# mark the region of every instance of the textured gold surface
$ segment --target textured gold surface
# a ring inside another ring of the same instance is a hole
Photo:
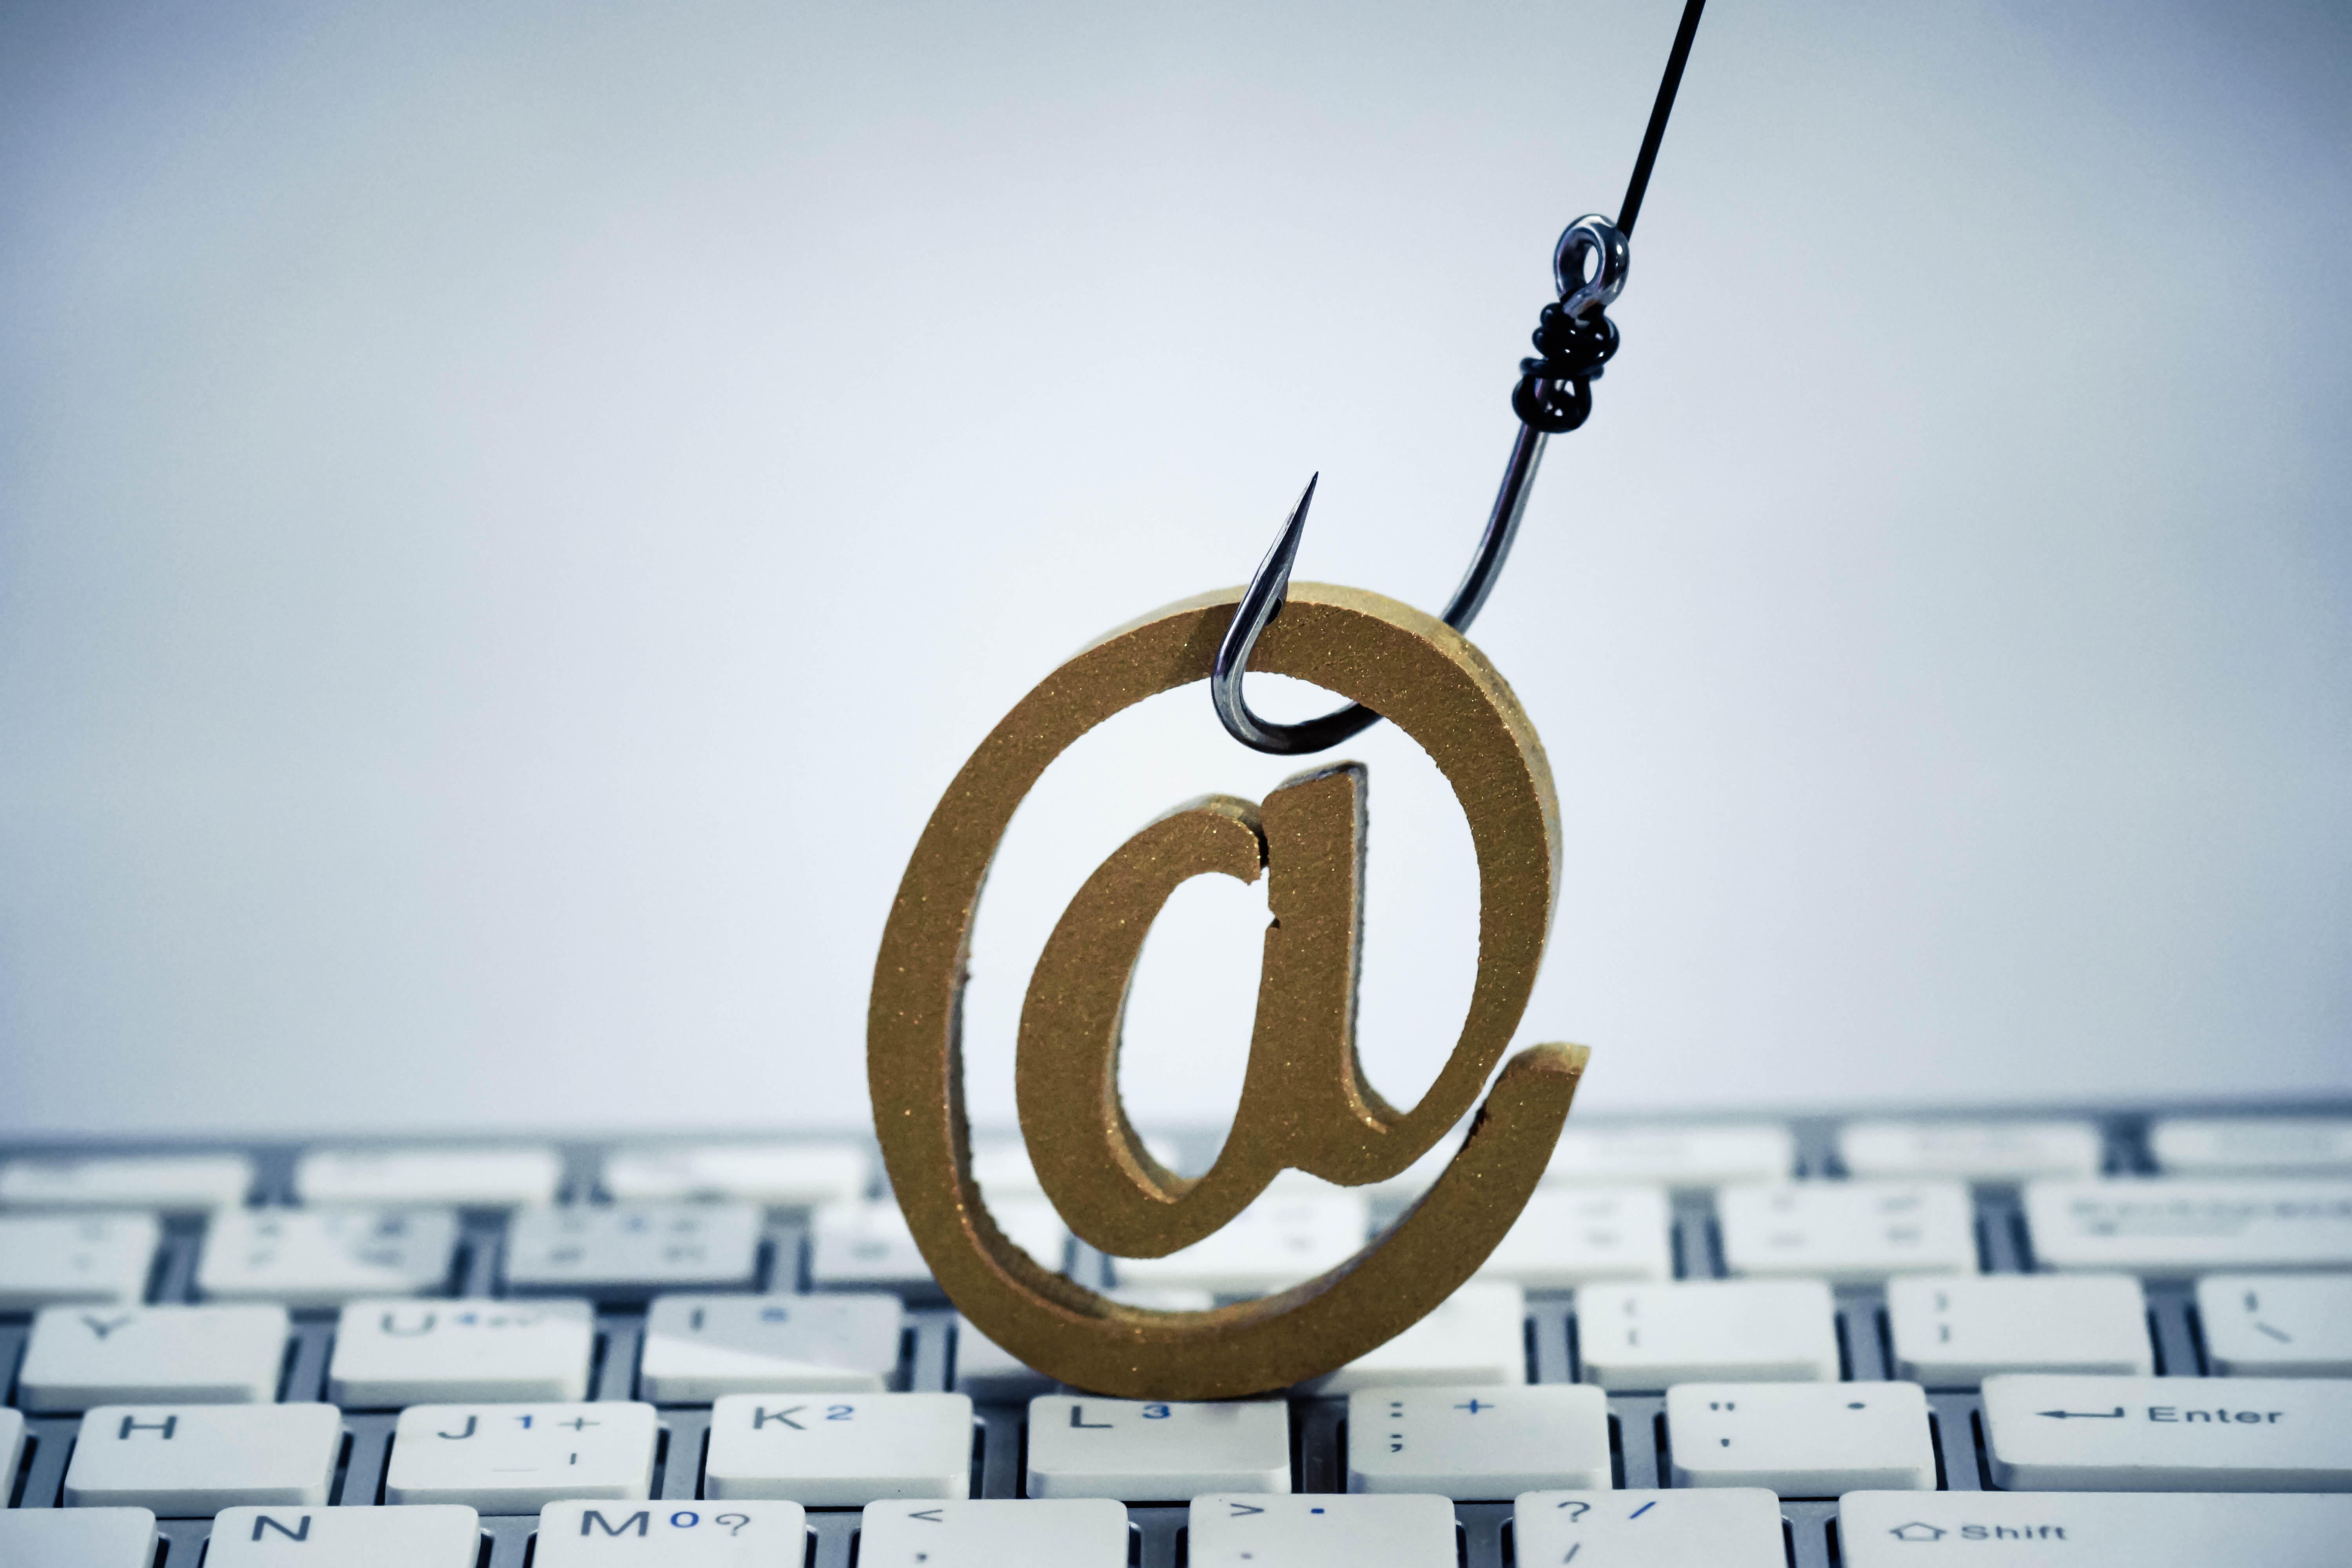
[[[1116,1256],[1159,1257],[1215,1231],[1287,1166],[1351,1185],[1391,1177],[1425,1152],[1470,1108],[1519,1022],[1541,959],[1558,879],[1557,806],[1540,743],[1507,685],[1472,645],[1434,617],[1362,590],[1294,583],[1251,668],[1295,676],[1370,706],[1421,743],[1453,786],[1469,824],[1480,873],[1479,966],[1464,1028],[1440,1076],[1411,1113],[1389,1107],[1360,1077],[1353,1040],[1363,840],[1363,770],[1344,763],[1292,778],[1260,805],[1216,795],[1177,808],[1122,845],[1080,889],[1041,956],[1024,1009],[1016,1083],[1024,1134],[1045,1189],[1076,1234]],[[912,855],[881,944],[869,1011],[869,1080],[878,1133],[895,1192],[931,1270],[971,1323],[1034,1368],[1077,1387],[1129,1397],[1215,1398],[1277,1389],[1350,1362],[1415,1321],[1466,1279],[1507,1230],[1543,1172],[1584,1064],[1582,1048],[1543,1045],[1518,1054],[1499,1075],[1462,1149],[1416,1208],[1347,1263],[1278,1295],[1200,1313],[1163,1313],[1119,1305],[1041,1267],[1001,1236],[971,1179],[957,1025],[972,922],[987,868],[1013,810],[1051,761],[1093,726],[1144,698],[1206,678],[1239,591],[1182,601],[1109,634],[1052,673],[992,731],[950,784]],[[1119,1023],[1129,979],[1151,919],[1182,879],[1213,871],[1253,881],[1265,868],[1272,912],[1242,1107],[1215,1166],[1189,1182],[1152,1163],[1129,1124],[1115,1089]]]

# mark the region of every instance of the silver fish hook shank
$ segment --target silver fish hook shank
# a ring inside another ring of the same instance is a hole
[[[1257,640],[1281,610],[1319,475],[1313,477],[1245,589],[1213,661],[1210,684],[1213,705],[1229,735],[1256,751],[1281,755],[1310,754],[1340,743],[1379,721],[1381,715],[1358,703],[1294,725],[1267,721],[1249,710],[1242,681]],[[1523,361],[1519,426],[1483,534],[1460,584],[1441,616],[1454,630],[1466,632],[1488,597],[1510,552],[1550,430],[1574,427],[1591,408],[1587,381],[1600,374],[1598,363],[1572,379],[1549,359]],[[1561,331],[1580,332],[1595,342],[1605,330],[1604,359],[1615,347],[1615,333],[1601,313],[1623,288],[1629,258],[1626,237],[1601,216],[1587,215],[1568,227],[1556,249],[1554,275],[1561,302],[1547,310],[1537,341],[1541,348],[1556,320]],[[1586,255],[1594,258],[1592,277],[1583,277]]]

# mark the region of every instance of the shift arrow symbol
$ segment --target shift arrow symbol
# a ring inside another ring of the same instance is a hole
[[[2051,1410],[2035,1413],[2042,1416],[2063,1419],[2069,1418],[2093,1418],[2103,1419],[2122,1418],[2126,1413],[2123,1407],[2119,1406],[2110,1412],[2072,1412],[2062,1410]]]

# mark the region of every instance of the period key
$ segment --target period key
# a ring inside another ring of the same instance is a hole
[[[2312,1379],[2054,1376],[2011,1374],[1987,1378],[1982,1390],[1989,1454],[1996,1485],[2020,1491],[2294,1492],[2352,1490],[2352,1381]]]

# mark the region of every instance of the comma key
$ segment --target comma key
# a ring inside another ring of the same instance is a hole
[[[1126,1511],[1118,1503],[1104,1500],[1072,1499],[1057,1500],[897,1500],[870,1503],[862,1512],[859,1568],[1002,1568],[1008,1563],[1028,1568],[1123,1568],[1129,1562],[1129,1530]]]
[[[856,1395],[746,1394],[721,1398],[713,1407],[705,1471],[705,1495],[712,1500],[782,1499],[819,1507],[862,1507],[869,1502],[898,1498],[961,1499],[969,1496],[973,1437],[973,1404],[961,1394],[887,1394]]]
[[[135,1303],[143,1298],[150,1269],[162,1238],[161,1226],[151,1214],[0,1216],[0,1310],[18,1311],[65,1303]]]
[[[1988,1378],[1982,1387],[1987,1442],[1995,1484],[2014,1490],[2300,1492],[2352,1490],[2352,1382],[2311,1379],[2139,1378],[2014,1374]]]
[[[2263,1496],[1957,1491],[1928,1493],[1859,1490],[1840,1499],[1838,1530],[1845,1568],[2019,1568],[2064,1564],[2128,1564],[2130,1568],[2210,1568],[2216,1564],[2260,1564],[2263,1568],[2339,1568],[2352,1536],[2352,1498],[2281,1495]]]
[[[2231,1375],[2352,1377],[2352,1273],[2302,1276],[2209,1276],[2197,1284],[2197,1303],[2208,1353],[2215,1371]]]
[[[1518,1562],[1528,1565],[1574,1563],[1577,1568],[1785,1568],[1786,1557],[1779,1498],[1767,1489],[1723,1488],[1697,1489],[1569,1489],[1528,1491],[1517,1498],[1512,1522]]]
[[[142,1507],[164,1517],[203,1517],[239,1505],[324,1506],[333,1480],[342,1436],[341,1413],[323,1403],[250,1405],[110,1405],[93,1408],[83,1418],[63,1486],[66,1507]]]
[[[625,1506],[566,1500],[548,1504],[541,1512],[533,1559],[534,1568],[800,1568],[809,1552],[805,1512],[799,1503],[774,1500],[715,1503],[677,1500]],[[873,1563],[870,1540],[863,1547],[862,1561]]]
[[[1376,1563],[1381,1568],[1454,1568],[1457,1561],[1454,1512],[1449,1500],[1433,1495],[1208,1495],[1192,1500],[1187,1519],[1191,1568],[1357,1568]]]
[[[538,1405],[450,1405],[410,1406],[399,1416],[385,1483],[385,1500],[394,1504],[461,1504],[492,1514],[530,1513],[560,1499],[640,1500],[649,1496],[659,1429],[655,1408],[643,1403],[602,1402]]]
[[[290,1330],[289,1314],[281,1305],[251,1305],[50,1308],[37,1314],[19,1376],[21,1405],[36,1412],[82,1411],[98,1405],[164,1403],[258,1404],[275,1399]]]
[[[124,1507],[66,1509],[17,1508],[0,1511],[0,1563],[14,1568],[152,1568],[157,1550],[156,1517],[151,1509]]]
[[[478,1510],[459,1505],[396,1509],[368,1507],[292,1509],[278,1507],[238,1507],[222,1510],[215,1518],[204,1561],[206,1568],[472,1568],[482,1543]]]

